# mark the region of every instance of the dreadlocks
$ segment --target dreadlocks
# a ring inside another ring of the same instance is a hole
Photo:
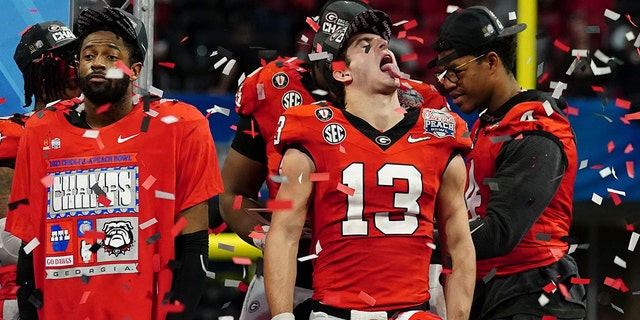
[[[62,98],[62,94],[69,84],[69,81],[76,78],[75,70],[69,57],[51,52],[46,52],[40,59],[31,63],[24,71],[23,76],[24,80],[25,102],[25,107],[29,107],[32,102],[32,97],[35,96],[36,102],[40,101],[47,102],[54,101]]]

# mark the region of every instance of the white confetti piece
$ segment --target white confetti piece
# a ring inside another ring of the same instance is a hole
[[[154,118],[158,116],[160,114],[156,111],[154,110],[150,110],[146,112],[145,113]]]
[[[624,314],[624,310],[621,308],[612,303],[611,302],[611,307],[617,311],[623,314]]]
[[[436,247],[435,243],[429,242],[427,242],[426,245],[433,250],[436,250]]]
[[[149,93],[150,93],[159,97],[163,97],[163,90],[160,89],[152,86],[149,89]]]
[[[309,60],[312,61],[324,60],[329,58],[329,54],[330,53],[322,51],[324,52],[312,53],[308,54]]]
[[[222,65],[228,61],[228,58],[226,57],[222,57],[221,59],[214,64],[214,69],[217,69]]]
[[[604,63],[608,63],[612,58],[607,55],[601,51],[600,50],[596,50],[593,57],[603,62]]]
[[[558,99],[560,98],[563,92],[563,91],[567,89],[567,84],[559,81],[553,91],[552,96],[553,98]],[[548,101],[543,102],[546,103],[547,103],[549,108],[551,109],[551,113],[548,112],[546,105],[545,106],[545,110],[547,110],[547,115],[551,115],[549,114],[553,113],[553,109],[549,103],[548,105]]]
[[[543,62],[539,64],[538,64],[536,72],[536,77],[540,77],[543,74],[544,70],[544,62]]]
[[[315,246],[315,253],[318,254],[322,251],[322,248],[320,244],[320,240],[319,242],[318,240]]]
[[[614,261],[615,264],[621,267],[626,269],[627,266],[626,261],[617,256],[615,256]]]
[[[100,132],[99,130],[86,130],[83,135],[83,137],[88,138],[92,138],[94,139],[98,137]]]
[[[139,227],[142,231],[143,230],[157,223],[158,222],[156,218],[152,218],[148,220],[139,225]]]
[[[604,178],[610,175],[611,175],[612,172],[610,167],[605,167],[599,171],[601,178]]]
[[[175,198],[174,194],[157,190],[155,192],[155,197],[158,198],[162,199],[175,200]]]
[[[484,225],[484,223],[481,224],[472,230],[471,231],[470,233],[472,234]]]
[[[581,61],[577,58],[575,58],[569,67],[566,72],[566,75],[572,75],[572,74],[575,70],[575,69],[580,62]]]
[[[206,112],[211,114],[216,113],[220,113],[226,115],[224,116],[229,116],[230,112],[230,109],[220,107],[216,105],[215,105],[211,108],[206,110]]]
[[[212,57],[218,54],[217,50],[213,51],[210,55],[210,57]]]
[[[614,193],[622,196],[626,196],[626,192],[624,191],[622,191],[610,188],[607,188],[607,192]]]
[[[593,193],[592,196],[591,201],[599,205],[603,204],[602,203],[603,198],[597,194],[595,193]]]
[[[33,238],[27,245],[25,245],[23,249],[26,254],[30,254],[34,248],[35,249],[40,243],[39,240],[37,238]]]
[[[303,34],[302,33],[301,38],[300,40],[304,43],[308,43],[308,39],[309,40],[307,36]]]
[[[393,26],[397,26],[396,27],[404,24],[408,22],[408,20],[404,19],[406,20],[402,20],[397,22],[393,24]]]
[[[264,88],[264,84],[262,83],[258,83],[256,86],[257,92],[257,96],[258,100],[263,100],[266,98]]]
[[[608,67],[597,67],[594,61],[595,60],[591,60],[590,66],[592,71],[594,75],[601,75],[610,74],[611,72],[611,68],[607,66]]]
[[[124,77],[124,73],[121,69],[113,67],[113,68],[108,69],[106,73],[105,78],[110,79],[121,79]]]
[[[549,302],[549,298],[546,295],[542,294],[541,295],[538,299],[538,301],[540,305],[540,306],[544,306]]]
[[[234,316],[228,315],[224,315],[222,316],[218,316],[218,320],[234,320]]]
[[[328,93],[328,91],[320,89],[316,89],[311,92],[312,94],[322,96],[326,96]]]
[[[459,8],[458,6],[452,5],[448,5],[446,9],[447,14],[448,13],[452,13],[458,10]]]
[[[609,9],[605,9],[604,15],[605,17],[610,19],[614,21],[616,21],[620,18],[620,14],[617,13]]]
[[[630,239],[628,247],[628,250],[633,252],[634,251],[637,244],[639,237],[640,239],[640,234],[633,232]]]
[[[633,32],[631,31],[630,31],[625,34],[625,37],[629,42],[635,39],[635,36]]]
[[[297,258],[298,261],[302,262],[318,258],[319,257],[315,254],[311,254],[309,255]]]
[[[278,183],[289,183],[288,178],[285,176],[274,175],[270,175],[269,177],[273,182]]]
[[[227,75],[229,75],[232,69],[235,65],[236,64],[236,60],[235,59],[231,59],[225,66],[225,67],[222,72],[222,74]]]
[[[179,121],[180,120],[176,117],[172,115],[167,115],[169,116],[162,117],[161,120],[163,122],[166,124],[171,124]]]
[[[572,49],[571,54],[572,56],[576,57],[578,56],[583,57],[587,57],[589,53],[589,50],[585,49]]]
[[[243,73],[242,73],[238,80],[238,86],[241,86],[245,80],[246,79],[246,75]]]
[[[240,281],[238,280],[225,279],[224,286],[227,287],[238,287],[240,283]]]
[[[588,165],[588,159],[587,159],[580,161],[580,165],[578,170],[580,170],[586,168]]]
[[[570,246],[569,244],[568,254],[572,254],[578,247],[578,245],[576,244],[571,244]]]
[[[517,20],[517,16],[515,11],[510,11],[508,14],[508,18],[510,21],[514,21]]]

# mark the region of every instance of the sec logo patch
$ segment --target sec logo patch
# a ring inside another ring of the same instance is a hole
[[[284,94],[281,100],[282,105],[284,109],[287,109],[295,106],[300,105],[303,103],[303,99],[302,95],[298,92],[294,90],[290,90]]]

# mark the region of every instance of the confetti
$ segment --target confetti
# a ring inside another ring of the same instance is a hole
[[[549,283],[543,287],[543,290],[547,293],[551,293],[555,291],[557,287],[555,283],[553,282],[551,282]]]
[[[313,90],[311,93],[315,95],[322,96],[326,96],[328,93],[328,91],[320,89],[315,89],[317,90]]]
[[[566,45],[560,41],[559,40],[555,40],[553,44],[554,46],[563,51],[568,53],[570,51],[570,47]]]
[[[96,201],[105,207],[111,206],[110,205],[112,201],[109,198],[104,195],[99,195]]]
[[[611,307],[615,310],[623,314],[624,314],[624,310],[621,308],[612,303],[610,303]]]
[[[180,120],[176,117],[172,115],[168,115],[168,116],[163,117],[162,116],[161,121],[166,124],[171,124],[179,121]]]
[[[223,108],[216,105],[215,105],[211,108],[206,110],[207,113],[212,114],[216,113],[220,113],[226,116],[229,116],[230,112],[230,109],[226,108]]]
[[[142,187],[147,190],[157,181],[156,178],[151,175],[149,175],[142,184]]]
[[[617,13],[609,9],[605,9],[604,15],[605,17],[610,19],[614,21],[616,21],[620,18],[620,14]]]
[[[314,32],[318,32],[318,31],[320,27],[318,23],[313,19],[309,17],[307,17],[306,20],[307,24],[312,28]]]
[[[344,61],[333,61],[331,64],[332,70],[335,71],[342,71],[346,70],[346,65]]]
[[[80,301],[79,304],[85,304],[88,299],[91,293],[91,291],[84,291]]]
[[[93,138],[93,139],[97,138],[100,132],[99,130],[86,130],[83,135],[83,137],[88,138]]]
[[[230,59],[228,63],[227,63],[223,69],[222,74],[227,75],[229,75],[231,71],[235,65],[236,64],[236,60],[234,59]]]
[[[101,114],[107,112],[109,109],[111,105],[111,103],[107,103],[98,107],[96,111],[97,114]]]
[[[595,60],[591,60],[590,65],[590,67],[594,75],[602,75],[609,74],[611,73],[611,69],[609,66],[605,67],[597,67],[594,61]]]
[[[374,306],[376,302],[376,300],[368,294],[363,291],[360,291],[360,293],[358,295],[359,298],[366,303],[371,306]]]
[[[33,238],[30,242],[23,247],[23,249],[26,254],[30,254],[34,248],[35,249],[40,243],[39,240],[37,238]]]
[[[237,288],[240,283],[240,281],[236,280],[229,279],[225,279],[224,284],[225,287],[232,287]]]
[[[142,231],[143,230],[157,223],[158,222],[156,218],[152,218],[140,224],[139,227]]]
[[[588,165],[588,160],[582,160],[580,163],[578,171],[579,170],[586,168]]]
[[[91,239],[103,239],[105,238],[105,234],[104,232],[94,231],[88,230],[90,231],[84,231],[82,235],[83,237],[87,237]]]
[[[405,31],[399,31],[397,37],[398,39],[402,39],[406,38],[407,32]]]
[[[276,175],[271,175],[269,176],[270,180],[271,180],[276,183],[281,183],[286,184],[290,182],[286,176]]]
[[[602,203],[603,198],[597,194],[595,193],[593,193],[592,196],[591,201],[599,205],[603,204]]]
[[[256,86],[257,92],[257,96],[258,100],[263,100],[267,97],[265,97],[264,84],[262,83],[258,83]]]
[[[617,206],[622,202],[620,198],[617,194],[613,193],[610,192],[610,195],[615,206]]]
[[[341,183],[338,183],[336,189],[348,195],[353,196],[355,193],[355,189],[349,187]]]
[[[250,259],[246,257],[232,257],[233,264],[234,263],[240,265],[251,265],[252,263],[251,259]]]
[[[546,316],[543,316],[541,320],[554,320],[558,319],[554,316],[544,315]]]
[[[264,233],[253,231],[251,231],[248,236],[249,237],[251,238],[259,241],[263,239],[266,235]]]
[[[572,277],[570,280],[571,283],[574,284],[579,284],[588,285],[590,283],[590,279],[586,278],[578,278]]]
[[[496,268],[492,268],[483,278],[484,279],[482,279],[485,284],[489,282],[496,274],[497,273],[497,269]]]
[[[133,71],[120,60],[118,60],[115,64],[114,66],[117,68],[121,69],[121,71],[128,76],[132,76],[133,75]]]
[[[119,68],[114,67],[109,69],[108,69],[106,73],[105,78],[110,79],[120,79],[124,78],[124,74],[123,70]]]
[[[615,143],[613,141],[609,141],[607,145],[608,153],[610,153],[614,150],[615,146]]]
[[[401,56],[400,58],[401,62],[412,61],[419,59],[417,53],[409,53],[411,54],[406,54]]]
[[[178,313],[183,312],[185,307],[181,302],[176,300],[172,303],[167,303],[162,305],[162,308],[168,313]]]
[[[187,39],[188,41],[189,36],[186,36],[182,38],[180,42],[180,43],[184,43]]]
[[[297,260],[301,262],[302,262],[318,258],[317,254],[311,254],[306,256],[300,257]]]
[[[212,231],[215,235],[219,234],[228,228],[226,222],[222,222],[221,224],[212,230]]]
[[[549,298],[545,295],[543,294],[542,293],[538,299],[538,303],[539,301],[540,306],[544,306],[549,302]]]
[[[612,174],[612,170],[611,167],[605,167],[599,171],[601,178],[604,178]]]
[[[266,208],[267,208],[273,211],[278,210],[288,210],[292,208],[292,200],[267,200],[266,203]]]
[[[543,103],[543,107],[545,111],[547,116],[549,116],[554,113],[554,111],[549,101],[545,100]],[[560,90],[560,93],[556,95],[558,88],[558,87],[562,87],[561,84],[563,83],[559,82],[558,86],[557,86],[552,95],[552,97],[556,98],[556,99],[560,98],[561,92],[563,90]],[[566,83],[564,87],[566,88]]]
[[[160,232],[157,233],[151,236],[146,239],[146,244],[149,245],[153,244],[161,238],[161,236]]]
[[[405,108],[402,107],[398,107],[394,109],[395,112],[399,114],[406,114],[407,112]]]
[[[54,181],[54,177],[50,175],[46,175],[45,177],[41,178],[41,180],[40,181],[43,186],[47,188],[51,186],[52,185]]]
[[[446,9],[447,14],[448,13],[452,13],[458,10],[459,8],[458,6],[454,5],[448,5]]]
[[[174,194],[169,193],[157,190],[155,192],[155,197],[160,199],[175,200],[175,198]]]
[[[181,232],[187,224],[187,221],[185,217],[183,215],[175,224],[171,229],[171,233],[172,237],[175,237],[181,233]]]
[[[228,58],[223,56],[223,57],[214,64],[214,69],[216,69],[216,70],[222,65],[228,61]]]
[[[627,266],[626,261],[617,256],[615,256],[614,259],[614,264],[615,264],[621,267],[626,269]]]
[[[324,181],[328,181],[330,177],[329,173],[328,172],[325,172],[321,173],[311,173],[309,177],[309,180],[312,182]]]
[[[329,58],[329,53],[327,52],[315,52],[317,53],[312,53],[308,54],[309,59],[310,61],[314,61],[325,60]]]
[[[424,39],[422,37],[414,36],[408,36],[407,39],[411,41],[415,41],[421,44],[424,44]]]

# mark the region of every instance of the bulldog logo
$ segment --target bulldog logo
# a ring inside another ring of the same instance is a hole
[[[102,229],[105,233],[105,238],[102,244],[103,247],[108,254],[118,256],[125,253],[131,249],[134,240],[133,238],[132,225],[130,221],[112,221],[104,224]]]

